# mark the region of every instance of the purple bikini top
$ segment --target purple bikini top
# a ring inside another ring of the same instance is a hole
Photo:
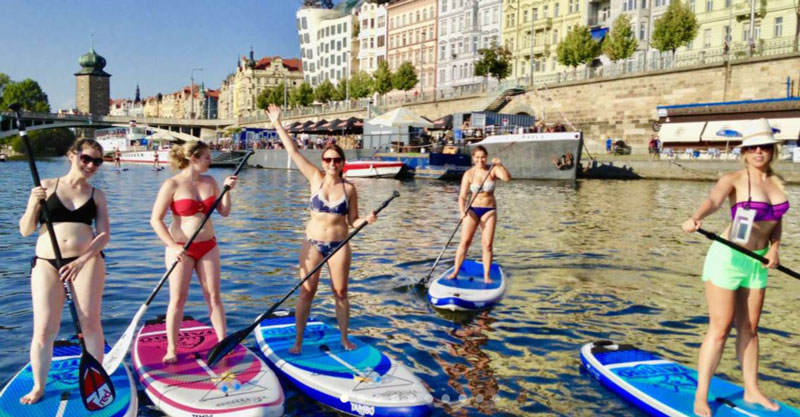
[[[789,201],[773,205],[769,203],[758,201],[751,201],[749,200],[736,203],[731,208],[731,217],[734,218],[738,207],[755,210],[756,214],[755,215],[754,221],[779,221],[784,214],[789,210],[790,206]]]
[[[731,216],[732,220],[735,218],[736,212],[739,207],[755,210],[755,216],[754,221],[779,221],[786,212],[788,212],[790,205],[788,201],[777,204],[773,204],[766,202],[756,201],[752,201],[750,194],[750,181],[749,170],[747,171],[748,181],[748,200],[735,203],[731,208]]]

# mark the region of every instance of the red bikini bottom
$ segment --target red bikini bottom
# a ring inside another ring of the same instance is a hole
[[[206,254],[215,247],[217,246],[217,242],[215,236],[211,239],[206,241],[198,242],[193,242],[186,251],[188,255],[196,261],[199,261]],[[185,245],[185,242],[175,242],[181,245]]]

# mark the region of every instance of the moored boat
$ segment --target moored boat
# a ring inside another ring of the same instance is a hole
[[[159,164],[167,164],[171,145],[168,141],[161,139],[154,139],[151,132],[144,128],[131,123],[131,126],[100,129],[95,132],[95,140],[103,147],[105,160],[113,161],[115,152],[120,151],[120,163],[153,164],[157,152]]]
[[[403,168],[404,163],[397,161],[367,160],[357,160],[353,161],[346,161],[343,171],[346,178],[354,178],[358,177],[363,178],[393,178],[397,176]]]
[[[495,157],[499,157],[513,178],[518,179],[539,179],[572,180],[576,178],[577,168],[579,164],[583,138],[582,132],[554,132],[552,133],[535,133],[513,134],[490,136],[480,142],[472,143],[471,146],[482,145],[488,150],[490,160]]]

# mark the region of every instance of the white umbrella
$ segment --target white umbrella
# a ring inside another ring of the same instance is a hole
[[[425,128],[433,127],[434,124],[425,119],[402,107],[383,114],[368,121],[367,123],[378,126],[393,127],[401,127],[405,126]]]

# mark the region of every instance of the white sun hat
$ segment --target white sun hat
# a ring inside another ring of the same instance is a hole
[[[774,138],[773,129],[769,124],[766,119],[763,118],[759,119],[753,120],[746,124],[742,133],[742,144],[736,147],[741,148],[750,147],[760,145],[772,145],[777,144],[780,142]]]

